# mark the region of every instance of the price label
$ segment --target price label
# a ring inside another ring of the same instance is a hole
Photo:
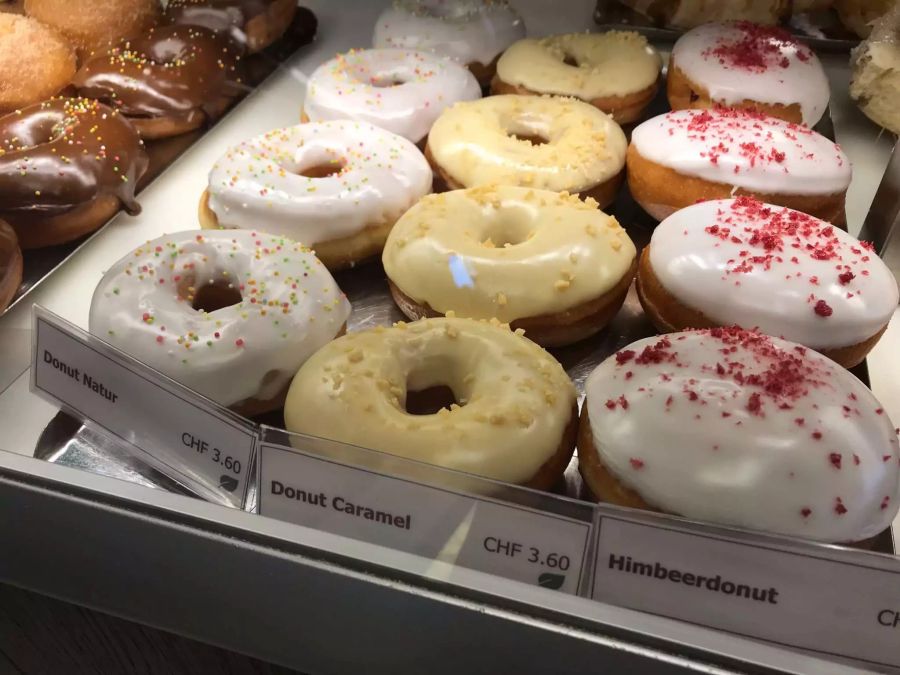
[[[856,552],[834,553],[812,547],[781,548],[768,542],[742,542],[722,536],[684,529],[677,524],[658,525],[603,515],[599,518],[597,556],[591,596],[597,600],[827,655],[851,658],[877,667],[900,666],[900,560]]]
[[[360,540],[576,595],[580,586],[591,527],[591,523],[514,504],[462,493],[339,462],[331,459],[264,441],[259,445],[259,514]]]
[[[253,425],[126,355],[40,307],[35,307],[31,389],[62,405],[83,418],[91,420],[131,446],[138,447],[158,470],[183,483],[209,499],[233,506],[243,506],[249,484],[248,476],[258,433]]]

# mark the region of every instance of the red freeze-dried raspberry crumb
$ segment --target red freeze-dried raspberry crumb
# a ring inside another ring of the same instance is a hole
[[[890,497],[889,496],[885,496],[882,501],[880,507],[883,510],[887,508],[890,501]]]
[[[761,407],[762,407],[760,394],[755,392],[750,395],[747,405],[747,408],[750,413],[754,415],[761,415]]]
[[[835,505],[834,510],[838,515],[842,515],[847,512],[847,508],[844,506],[840,497],[837,497]]]
[[[860,464],[860,460],[857,454],[853,453],[853,457],[854,465],[858,465]]]
[[[833,314],[833,309],[823,300],[818,300],[814,307],[814,312],[818,315],[827,318]]]
[[[791,62],[782,51],[786,46],[796,51],[798,58],[804,61],[809,59],[806,49],[799,44],[788,31],[779,28],[759,25],[751,22],[741,21],[732,24],[740,33],[739,37],[730,39],[720,38],[715,46],[703,52],[704,57],[715,57],[722,65],[759,72],[771,67],[789,68]]]
[[[656,364],[675,360],[675,356],[669,351],[671,347],[671,343],[667,338],[663,337],[653,345],[645,347],[641,353],[635,359],[636,364],[641,365]]]
[[[806,507],[805,507],[801,509],[801,515],[805,518],[809,517],[810,516],[812,512],[810,508]]]
[[[838,275],[838,279],[841,285],[846,285],[850,283],[856,276],[850,271],[846,271]]]
[[[616,357],[617,364],[622,365],[630,361],[635,357],[636,353],[634,350],[627,349],[616,353],[615,357]]]
[[[643,468],[645,464],[642,460],[635,458],[631,458],[629,461],[631,466],[636,470],[639,470]]]
[[[842,459],[842,455],[838,453],[833,452],[829,454],[829,460],[832,465],[837,469],[841,469]]]

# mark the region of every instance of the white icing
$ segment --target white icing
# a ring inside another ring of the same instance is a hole
[[[767,205],[775,216],[763,219],[753,213],[760,205],[754,199],[708,201],[681,209],[658,225],[652,236],[649,256],[653,272],[665,289],[683,303],[723,325],[742,325],[815,348],[833,348],[852,345],[871,337],[888,323],[900,299],[896,280],[879,257],[846,232],[817,219],[785,208]],[[766,234],[791,228],[791,223],[797,224],[797,234],[766,239]],[[827,317],[816,313],[813,307],[823,300],[833,312]]]
[[[829,102],[830,92],[827,78],[819,59],[811,49],[797,42],[786,33],[756,26],[748,30],[745,23],[710,23],[698,27],[684,34],[676,43],[672,52],[672,61],[691,80],[707,90],[712,100],[728,106],[747,100],[787,106],[799,103],[805,125],[812,127],[819,121]],[[736,65],[713,52],[719,47],[745,43],[759,42],[766,45],[758,51],[765,56],[765,67],[749,67],[745,65]],[[749,31],[762,33],[758,37]]]
[[[526,35],[525,25],[518,13],[505,2],[493,1],[462,0],[454,2],[446,0],[409,0],[396,2],[383,11],[376,22],[373,40],[373,47],[393,47],[431,51],[463,64],[478,63],[488,65],[508,46]]]
[[[119,260],[106,273],[92,296],[89,324],[90,332],[197,392],[227,407],[252,398],[266,400],[276,397],[310,355],[338,334],[350,314],[350,305],[326,269],[310,250],[282,237],[248,231],[188,231],[168,235],[149,242]],[[237,304],[206,313],[192,308],[192,293],[210,283],[225,284],[240,291],[243,299]]]
[[[417,143],[424,138],[441,112],[458,101],[481,99],[481,89],[476,79],[468,69],[452,61],[426,52],[397,49],[372,49],[355,51],[339,55],[318,67],[310,77],[303,110],[311,122],[346,119],[370,123]]]
[[[699,520],[831,542],[855,541],[872,536],[889,526],[898,509],[898,438],[888,417],[870,391],[857,378],[827,358],[789,342],[767,338],[757,348],[738,345],[735,352],[722,353],[731,347],[704,330],[643,339],[629,346],[637,358],[627,359],[624,351],[598,365],[586,382],[586,399],[594,443],[604,465],[627,486],[637,491],[649,504],[668,512]],[[735,378],[736,372],[764,377],[784,361],[792,362],[787,371],[803,374],[799,382],[784,387],[782,396]],[[662,353],[674,354],[674,361],[639,358],[644,349],[660,343],[672,345]],[[754,414],[754,397],[760,405]]]
[[[423,154],[409,140],[365,123],[344,121],[304,124],[276,130],[244,142],[228,150],[214,165],[209,176],[209,205],[222,228],[261,229],[271,233],[288,236],[308,246],[353,235],[370,225],[392,222],[421,197],[431,191],[432,172]],[[300,176],[301,171],[324,165],[344,166],[338,174],[320,178]]]
[[[798,194],[813,195],[842,193],[849,186],[851,175],[850,161],[840,147],[825,137],[802,126],[750,111],[729,109],[679,110],[654,117],[633,129],[631,141],[637,152],[646,159],[684,174],[765,194]]]

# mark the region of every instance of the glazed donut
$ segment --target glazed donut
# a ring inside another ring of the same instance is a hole
[[[23,267],[23,260],[22,255],[15,232],[6,222],[0,220],[0,314],[6,309],[14,297],[22,281]]]
[[[320,259],[332,270],[348,267],[380,253],[389,231],[403,212],[431,190],[431,169],[420,151],[406,139],[366,123],[345,121],[332,121],[299,125],[269,132],[229,149],[214,165],[200,205],[200,221],[203,228],[230,228],[251,229],[262,226],[268,232],[289,237],[315,249]]]
[[[0,114],[16,110],[58,94],[68,84],[75,72],[75,55],[69,44],[51,29],[28,17],[2,13],[0,17]]]
[[[227,33],[233,40],[244,47],[248,53],[255,53],[264,49],[282,37],[295,17],[298,7],[296,0],[169,0],[165,13],[165,20],[178,24],[201,26],[217,32]]]
[[[197,392],[240,413],[252,415],[280,408],[292,375],[313,352],[344,330],[351,306],[327,271],[309,250],[283,237],[248,231],[205,232],[187,231],[160,237],[127,254],[106,272],[94,293],[90,309],[89,332]]]
[[[849,369],[862,361],[884,331],[900,299],[896,279],[869,245],[818,219],[790,209],[763,204],[748,196],[732,200],[708,201],[678,211],[658,225],[641,257],[638,276],[638,295],[647,315],[662,332],[740,324],[811,347]]]
[[[423,52],[395,49],[372,49],[351,51],[337,56],[318,67],[310,77],[304,102],[303,121],[317,122],[338,119],[349,119],[373,124],[418,144],[423,144],[431,126],[444,109],[459,101],[475,100],[481,97],[480,87],[472,74],[463,67],[447,59]]]
[[[239,91],[238,55],[234,46],[227,38],[201,27],[191,26],[161,26],[149,30],[145,36],[127,41],[87,61],[76,74],[72,83],[80,96],[97,99],[116,107],[145,139],[165,138],[191,131],[220,116]]]
[[[611,115],[616,122],[623,124],[637,120],[656,95],[662,64],[660,56],[639,33],[627,31],[610,31],[602,34],[578,33],[553,36],[539,40],[529,39],[520,40],[507,49],[497,62],[497,72],[492,82],[492,94],[551,94],[578,98]]]
[[[602,208],[612,202],[621,183],[627,142],[621,128],[608,116],[592,106],[572,98],[502,95],[455,105],[444,112],[434,124],[428,137],[426,155],[446,189],[458,189],[497,183],[579,194],[582,198],[593,197]]]
[[[835,0],[835,8],[843,24],[862,38],[867,38],[870,34],[874,23],[896,5],[896,0]]]
[[[852,52],[852,75],[850,85],[850,95],[859,105],[861,110],[876,123],[900,136],[900,42],[897,37],[900,33],[900,3],[878,20],[872,31],[870,37]]]
[[[96,51],[104,51],[111,45],[128,38],[137,36],[159,20],[160,6],[157,0],[80,0],[76,3],[71,0],[25,0],[25,13],[62,33],[76,49],[81,58],[88,58]]]
[[[729,107],[748,107],[788,121],[813,127],[819,120],[828,106],[830,91],[828,81],[820,61],[813,51],[799,42],[785,29],[742,22],[705,24],[686,33],[675,43],[669,63],[667,82],[668,101],[673,109],[708,108],[718,105]]]
[[[426,196],[400,218],[388,238],[382,259],[394,299],[407,317],[414,319],[454,312],[457,316],[478,319],[496,318],[524,331],[526,336],[544,347],[566,345],[597,333],[610,321],[622,305],[636,270],[636,248],[616,219],[601,212],[594,201],[548,191],[506,186],[488,186]]]
[[[348,334],[321,349],[302,366],[292,382],[285,405],[285,424],[289,431],[327,438],[494,479],[546,490],[558,483],[572,455],[577,421],[575,389],[559,363],[536,344],[498,324],[449,317],[431,319]]]
[[[377,48],[391,47],[418,50],[431,51],[467,66],[473,73],[483,88],[488,86],[495,71],[497,58],[510,44],[525,37],[526,29],[521,16],[504,0],[481,1],[477,0],[465,0],[450,3],[439,0],[395,0],[390,6],[384,10],[376,21],[372,45]]]
[[[0,118],[0,217],[13,225],[23,249],[43,247],[71,241],[97,229],[122,207],[132,215],[141,211],[134,197],[136,184],[148,167],[148,157],[139,137],[131,125],[113,109],[90,99],[65,98],[32,105]]]
[[[578,444],[579,467],[588,487],[601,500],[635,508],[657,510],[693,519],[827,542],[854,542],[872,537],[889,526],[898,509],[898,435],[876,398],[855,376],[820,354],[788,341],[734,328],[717,328],[642,339],[601,363],[587,378]]]
[[[688,110],[674,111],[651,119],[634,128],[627,156],[628,184],[633,197],[654,219],[663,220],[677,210],[702,200],[723,199],[742,194],[750,194],[767,203],[785,206],[836,224],[845,222],[844,203],[851,176],[850,161],[838,145],[808,128],[749,110],[713,108],[709,110]]]
[[[790,0],[619,0],[624,4],[663,26],[682,29],[690,29],[705,23],[718,21],[745,20],[763,24],[775,24],[788,15],[791,4]]]

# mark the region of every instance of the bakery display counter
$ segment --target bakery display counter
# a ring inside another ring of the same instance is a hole
[[[0,561],[2,581],[307,672],[589,672],[603,667],[611,672],[892,672],[900,669],[895,637],[900,605],[895,535],[890,526],[849,547],[728,527],[595,501],[576,457],[566,456],[559,482],[478,477],[460,465],[442,468],[344,443],[286,431],[281,409],[243,417],[134,359],[127,339],[111,345],[87,335],[93,291],[124,255],[167,233],[198,229],[198,206],[210,210],[209,173],[226,151],[247,139],[300,121],[309,76],[336,53],[370,45],[381,3],[308,2],[319,21],[316,42],[291,55],[226,115],[180,154],[140,194],[141,214],[119,214],[58,265],[0,318],[0,472],[0,537],[11,545]],[[839,143],[854,168],[844,210],[848,232],[869,238],[897,275],[900,166],[890,134],[882,133],[861,114],[847,95],[847,54],[821,52],[833,97],[816,130]],[[578,408],[586,409],[585,384],[598,364],[618,353],[621,366],[636,356],[622,350],[657,333],[632,285],[608,326],[592,338],[550,350]],[[333,333],[356,333],[406,320],[381,265],[375,263],[334,271],[334,280],[349,302],[345,322],[337,313]],[[896,319],[853,374],[871,388],[887,415],[900,420],[899,324]],[[562,13],[540,2],[516,1],[532,36],[591,30],[596,17],[593,0],[572,1]],[[639,256],[657,225],[624,190],[608,208]],[[376,346],[361,343],[344,358],[353,364],[375,356]],[[663,455],[645,447],[629,461],[635,471]],[[451,407],[445,392],[431,392],[439,402],[419,401],[426,410]],[[329,410],[310,399],[298,407],[328,420]],[[662,91],[644,117],[667,110]],[[608,410],[629,408],[624,397],[606,402]],[[450,335],[459,321],[450,314],[443,331]],[[672,44],[654,44],[666,60]],[[217,375],[240,377],[237,365]],[[372,448],[382,431],[372,430]]]

